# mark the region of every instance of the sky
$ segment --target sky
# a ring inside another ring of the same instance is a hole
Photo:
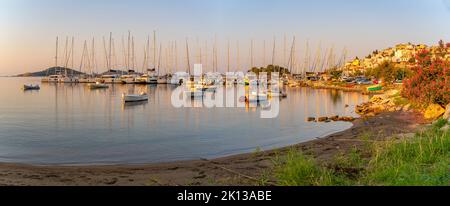
[[[230,42],[231,68],[246,68],[250,66],[250,46],[253,39],[253,65],[258,67],[271,62],[275,37],[275,63],[281,65],[287,64],[285,52],[289,53],[295,35],[295,57],[300,67],[304,60],[307,41],[312,55],[316,55],[318,48],[323,52],[333,47],[338,59],[345,47],[349,58],[366,56],[373,50],[382,49],[406,42],[431,44],[435,44],[441,39],[450,43],[450,0],[317,0],[313,1],[291,0],[150,0],[146,1],[130,0],[0,0],[0,75],[8,75],[41,70],[54,65],[56,35],[60,40],[59,55],[62,60],[66,36],[75,38],[74,67],[83,70],[80,66],[82,49],[84,40],[96,40],[96,50],[97,70],[105,70],[105,55],[102,38],[108,42],[109,35],[112,31],[118,64],[122,64],[124,57],[121,39],[131,32],[135,39],[136,69],[138,70],[143,66],[144,47],[147,36],[156,31],[158,48],[162,43],[163,53],[171,42],[177,41],[177,56],[179,70],[184,70],[186,63],[186,39],[188,40],[191,64],[200,62],[200,46],[202,50],[202,63],[212,65],[212,43],[217,39],[218,67],[223,71],[227,66],[228,42]],[[163,56],[162,64],[168,64],[169,60]],[[239,65],[237,51],[239,41]],[[264,40],[266,47],[264,51]]]

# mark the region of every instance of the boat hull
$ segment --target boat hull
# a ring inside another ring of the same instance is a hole
[[[148,101],[148,95],[123,95],[122,97],[124,102],[135,102]]]
[[[23,85],[22,89],[25,90],[40,90],[40,86],[38,85],[35,86],[31,85]]]
[[[109,86],[105,84],[88,84],[88,88],[93,89],[104,89],[109,88]]]
[[[367,91],[378,91],[382,90],[382,86],[380,85],[374,85],[376,86],[367,87]]]

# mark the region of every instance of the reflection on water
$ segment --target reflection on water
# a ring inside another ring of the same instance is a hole
[[[25,83],[40,84],[38,78],[0,78],[0,94],[3,98],[0,102],[0,161],[49,164],[100,163],[142,163],[204,158],[210,158],[253,151],[257,147],[265,149],[280,147],[305,141],[350,127],[351,123],[342,122],[320,123],[305,122],[308,116],[355,115],[354,110],[355,105],[368,100],[368,96],[348,92],[302,88],[287,88],[288,98],[281,99],[279,117],[272,119],[260,119],[260,111],[271,105],[254,105],[258,103],[248,103],[241,107],[205,108],[202,99],[192,100],[198,107],[184,108],[174,108],[171,103],[171,93],[177,87],[170,85],[112,85],[106,89],[92,90],[81,84],[41,84],[41,91],[21,91],[21,86]],[[125,104],[121,101],[121,93],[138,93],[142,91],[149,93],[149,102]],[[227,100],[239,104],[239,98],[236,91],[233,97],[224,98],[224,105],[228,105]],[[224,90],[235,90],[233,86]]]

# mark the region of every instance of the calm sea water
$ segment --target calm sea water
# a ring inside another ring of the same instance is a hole
[[[280,112],[278,117],[273,119],[260,119],[260,108],[174,108],[171,103],[171,92],[177,87],[170,85],[147,86],[143,85],[115,85],[105,90],[91,91],[82,84],[41,84],[38,78],[0,78],[0,162],[10,162],[40,164],[134,164],[205,158],[212,158],[254,151],[258,148],[265,150],[303,142],[351,127],[351,123],[344,122],[314,123],[305,121],[307,116],[338,115],[358,116],[354,113],[354,105],[368,100],[368,96],[355,93],[304,88],[287,88],[288,97],[280,102]],[[150,98],[148,103],[133,105],[124,105],[121,100],[122,92],[148,91]],[[25,83],[40,83],[41,91],[22,91],[21,86]]]

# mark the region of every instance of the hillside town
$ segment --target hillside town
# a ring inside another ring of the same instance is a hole
[[[369,69],[373,69],[378,67],[385,62],[393,63],[395,66],[405,68],[410,68],[416,65],[416,61],[415,57],[418,52],[425,50],[429,51],[431,54],[431,59],[434,60],[440,57],[445,60],[450,60],[450,48],[448,45],[444,45],[443,41],[441,40],[438,45],[428,46],[424,44],[415,44],[409,43],[399,44],[394,47],[391,47],[381,51],[376,50],[364,58],[362,59],[356,57],[352,60],[348,62],[341,68],[345,75],[349,75],[362,74]]]

